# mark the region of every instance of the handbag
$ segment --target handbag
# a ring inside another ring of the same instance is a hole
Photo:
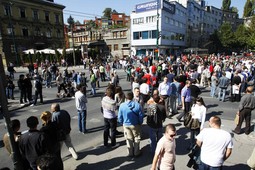
[[[234,121],[236,125],[238,125],[240,116],[237,114],[236,115]]]
[[[200,127],[200,123],[198,119],[196,119],[192,118],[192,114],[190,111],[184,118],[184,126],[188,128],[193,130],[201,128]]]

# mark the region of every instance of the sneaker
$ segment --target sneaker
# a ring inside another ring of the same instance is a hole
[[[20,106],[25,106],[25,104],[23,103],[21,103]]]
[[[36,105],[32,104],[29,106],[32,107]]]
[[[113,149],[118,148],[120,145],[121,144],[117,143],[113,146],[110,147]]]

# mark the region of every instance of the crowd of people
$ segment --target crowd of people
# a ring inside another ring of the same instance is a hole
[[[174,163],[176,159],[175,151],[176,145],[175,139],[176,133],[176,127],[172,124],[166,125],[164,134],[163,131],[163,124],[166,119],[178,114],[177,119],[180,123],[186,120],[187,115],[191,114],[191,119],[199,121],[199,126],[194,129],[190,127],[190,145],[186,148],[191,151],[197,146],[201,150],[200,159],[200,163],[196,162],[194,167],[201,170],[214,169],[221,169],[224,162],[231,154],[233,146],[233,142],[230,133],[221,129],[221,119],[217,116],[212,116],[209,120],[210,129],[204,127],[206,116],[207,107],[201,95],[203,88],[210,88],[210,96],[222,102],[239,102],[239,107],[237,113],[240,118],[236,128],[232,131],[237,134],[242,134],[241,127],[245,119],[245,134],[248,135],[251,131],[251,112],[255,107],[255,99],[253,88],[255,79],[255,67],[253,58],[239,58],[234,56],[214,55],[206,56],[202,57],[193,55],[179,57],[171,56],[163,57],[156,62],[152,62],[152,57],[145,57],[139,60],[135,60],[131,58],[120,64],[117,62],[96,64],[90,61],[89,68],[90,73],[89,78],[91,89],[90,95],[97,96],[96,89],[100,87],[100,80],[103,82],[107,81],[109,84],[101,101],[102,106],[101,108],[104,119],[103,143],[105,147],[110,147],[115,148],[119,146],[116,140],[118,125],[122,125],[127,147],[127,156],[132,157],[137,157],[141,155],[140,143],[142,130],[141,129],[145,119],[149,128],[150,148],[150,152],[154,156],[151,169],[174,169]],[[86,104],[88,101],[86,93],[87,85],[87,81],[84,73],[79,73],[74,70],[69,74],[66,68],[63,73],[59,73],[58,68],[53,74],[51,67],[43,67],[42,76],[38,75],[38,70],[33,72],[35,92],[34,100],[31,99],[32,85],[29,75],[20,75],[18,85],[20,92],[20,103],[33,101],[33,106],[36,105],[37,97],[42,95],[42,81],[45,81],[45,87],[49,89],[52,85],[51,81],[55,81],[57,86],[57,97],[65,96],[74,97],[78,116],[78,123],[79,131],[84,134],[87,132],[86,118],[87,116],[87,108]],[[44,112],[43,114],[48,115],[50,122],[56,122],[56,133],[60,134],[59,129],[65,128],[65,136],[63,140],[74,158],[78,158],[75,150],[72,145],[70,135],[70,117],[66,111],[61,111],[58,104],[54,104],[51,108],[52,112]],[[27,144],[22,142],[26,135],[21,135],[19,142],[19,146],[23,156],[28,161],[31,168],[36,168],[36,160],[39,156],[50,153],[54,153],[57,161],[60,155],[60,149],[52,151],[50,147],[49,149],[38,153],[32,153],[37,156],[31,160],[22,147]],[[122,89],[119,76],[116,68],[123,68],[127,75],[126,81],[130,81],[130,92],[125,94]],[[36,122],[35,118],[29,118],[33,120],[33,126],[27,122],[30,131],[37,131],[38,119]],[[13,91],[6,90],[10,98],[13,98]],[[214,140],[215,135],[219,136],[218,141]],[[30,82],[29,86],[25,85],[26,81]],[[47,143],[47,135],[43,137]],[[39,132],[43,131],[48,128],[42,128]],[[44,126],[48,122],[44,120]],[[43,146],[42,141],[38,145]],[[8,79],[12,85],[11,78]],[[44,101],[41,96],[41,103]],[[68,83],[70,87],[67,91]],[[60,93],[62,89],[65,93]]]

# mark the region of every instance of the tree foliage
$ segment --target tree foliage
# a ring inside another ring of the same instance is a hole
[[[236,43],[237,47],[241,48],[245,48],[247,46],[248,38],[248,32],[247,28],[243,25],[239,25],[239,26],[234,34],[235,36]]]
[[[231,0],[223,0],[222,3],[222,9],[224,10],[228,10],[226,11],[230,10]]]
[[[103,12],[104,15],[102,15],[106,18],[110,19],[111,18],[112,10],[111,8],[105,8],[105,10]]]
[[[226,48],[231,48],[235,40],[233,39],[235,38],[232,28],[231,24],[227,22],[228,23],[223,23],[218,32],[219,38],[223,47]]]
[[[247,0],[245,4],[243,13],[243,17],[249,17],[253,15],[253,5],[251,0]]]

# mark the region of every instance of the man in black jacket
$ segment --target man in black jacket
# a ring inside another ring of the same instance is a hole
[[[23,103],[23,98],[25,103],[27,102],[26,93],[26,89],[25,85],[24,76],[22,73],[19,77],[19,79],[17,83],[20,91],[20,103],[22,106],[26,104]]]
[[[27,132],[22,135],[21,136],[19,142],[19,146],[21,154],[25,160],[26,159],[29,162],[30,166],[33,170],[37,170],[36,161],[39,156],[44,154],[47,151],[46,146],[47,146],[45,138],[43,134],[38,130],[37,129],[38,123],[39,125],[38,118],[34,116],[32,116],[27,119],[27,125],[29,128],[28,132]]]

